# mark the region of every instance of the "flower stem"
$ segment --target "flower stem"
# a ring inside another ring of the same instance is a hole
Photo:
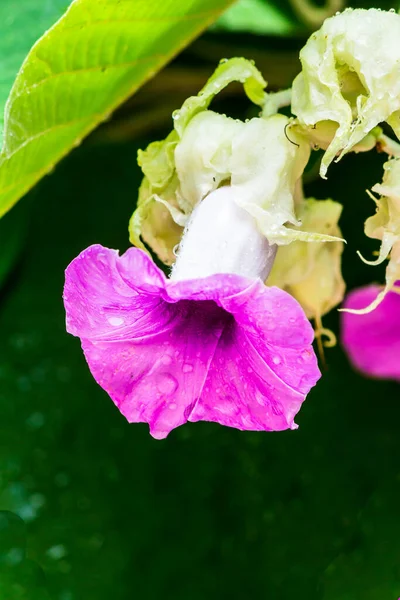
[[[262,117],[268,117],[273,115],[277,113],[279,109],[285,107],[290,106],[291,102],[292,94],[292,87],[275,93],[271,93],[267,94],[267,98],[262,112]]]
[[[327,0],[325,6],[321,7],[316,6],[308,0],[290,0],[290,4],[297,15],[306,25],[313,29],[320,27],[324,20],[329,17],[334,15],[337,12],[342,10],[345,4],[344,0]]]
[[[400,157],[400,144],[386,135],[381,133],[377,139],[377,143],[376,144],[378,151],[387,153],[390,156],[396,157]]]

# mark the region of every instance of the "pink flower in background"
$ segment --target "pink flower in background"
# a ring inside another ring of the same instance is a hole
[[[369,376],[400,381],[400,295],[395,292],[389,292],[378,306],[372,311],[366,314],[342,313],[342,342],[351,361],[358,370]],[[344,305],[344,309],[362,309],[371,304],[381,290],[382,286],[370,285],[352,291],[346,298]]]
[[[319,378],[320,374],[312,347],[313,331],[300,306],[291,296],[275,287],[267,288],[260,279],[233,274],[216,274],[195,279],[179,280],[167,279],[142,249],[131,248],[121,257],[117,252],[95,244],[80,254],[67,268],[64,295],[68,331],[81,339],[82,347],[94,378],[107,392],[129,422],[148,422],[153,437],[162,439],[174,428],[188,421],[208,420],[243,430],[282,430],[296,427],[294,419],[306,395]]]

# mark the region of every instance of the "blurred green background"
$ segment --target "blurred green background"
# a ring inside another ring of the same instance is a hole
[[[340,347],[327,351],[327,370],[298,415],[299,431],[278,433],[244,433],[208,423],[188,424],[172,432],[165,441],[150,438],[147,425],[129,425],[91,377],[76,339],[66,334],[62,301],[63,269],[83,249],[94,242],[124,251],[128,246],[127,223],[132,213],[141,176],[136,163],[136,150],[170,129],[169,114],[186,96],[197,91],[222,56],[243,55],[255,59],[273,89],[286,86],[299,68],[297,54],[306,37],[300,32],[288,38],[216,30],[203,36],[95,133],[1,221],[2,235],[9,235],[8,259],[2,253],[3,265],[15,263],[11,274],[1,270],[0,311],[0,600],[134,600],[208,600],[261,598],[271,600],[396,600],[400,595],[400,387],[394,383],[366,380],[352,370]],[[341,226],[348,243],[344,255],[344,273],[349,288],[383,278],[383,271],[366,265],[355,256],[358,249],[366,256],[372,247],[363,235],[363,222],[373,211],[373,204],[364,191],[380,180],[384,157],[373,152],[366,155],[351,155],[332,166],[326,183],[309,175],[305,193],[321,198],[331,197],[345,204]],[[234,86],[212,107],[236,116],[248,117],[248,104]],[[326,326],[339,330],[336,310],[325,321]]]

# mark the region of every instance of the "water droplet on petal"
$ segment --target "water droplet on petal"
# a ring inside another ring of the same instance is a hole
[[[185,373],[189,373],[193,371],[193,365],[192,365],[188,363],[183,365],[182,370]]]
[[[124,319],[119,317],[109,317],[108,320],[109,324],[116,327],[120,326],[124,324]]]
[[[167,354],[166,354],[162,356],[161,360],[162,364],[167,365],[171,364],[172,360],[170,356]]]
[[[176,379],[172,375],[165,373],[161,373],[158,377],[157,383],[157,387],[159,391],[163,394],[169,395],[173,393],[178,387],[178,383]]]
[[[300,356],[302,361],[308,361],[310,358],[312,354],[312,352],[308,349],[306,349],[302,351]]]
[[[272,358],[272,362],[276,365],[280,364],[281,362],[281,358],[277,355]]]

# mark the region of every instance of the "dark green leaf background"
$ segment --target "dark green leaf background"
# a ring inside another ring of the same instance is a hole
[[[19,514],[28,524],[28,557],[43,568],[53,599],[116,600],[166,598],[173,600],[261,597],[277,600],[395,600],[400,590],[398,508],[400,501],[399,485],[387,485],[399,475],[399,442],[400,401],[398,385],[364,380],[350,369],[339,347],[328,352],[329,369],[300,412],[298,431],[275,434],[243,433],[206,423],[190,424],[173,432],[165,442],[152,440],[145,425],[128,425],[89,374],[77,340],[65,334],[62,302],[63,268],[88,244],[98,242],[123,250],[127,247],[126,227],[140,175],[135,164],[136,143],[115,147],[87,145],[64,162],[40,187],[25,256],[2,297],[0,317],[1,344],[0,353],[0,421],[1,507]],[[350,156],[333,169],[335,178],[310,190],[339,197],[339,188],[346,207],[343,227],[351,241],[346,252],[350,284],[367,281],[371,271],[354,256],[362,231],[360,216],[371,208],[363,190],[379,177],[377,156]]]
[[[298,415],[299,431],[279,433],[244,433],[208,423],[187,424],[161,442],[150,438],[146,425],[129,425],[90,376],[77,340],[65,333],[62,293],[64,268],[82,249],[95,242],[124,251],[128,246],[127,224],[134,206],[140,177],[135,151],[151,139],[131,139],[125,123],[147,119],[143,107],[148,90],[144,90],[116,118],[71,155],[1,222],[30,207],[28,233],[20,233],[26,247],[0,295],[0,511],[0,579],[0,600],[232,600],[396,600],[400,595],[400,447],[399,443],[400,397],[398,384],[366,380],[351,369],[340,347],[327,351],[328,368]],[[364,190],[380,179],[383,157],[373,153],[346,157],[332,168],[328,180],[309,183],[307,193],[322,198],[330,196],[344,203],[343,232],[349,243],[345,252],[344,272],[350,288],[382,277],[382,271],[363,264],[356,256],[357,248],[366,254],[372,249],[363,236],[363,221],[374,209]],[[183,90],[165,87],[177,68],[210,71],[216,42],[229,55],[242,43],[254,54],[275,56],[275,63],[287,66],[278,76],[282,79],[296,67],[296,42],[272,41],[268,38],[246,39],[209,34],[153,82],[169,101]],[[240,96],[228,96],[220,109],[244,115],[247,108]],[[337,312],[325,324],[337,330]],[[163,135],[165,131],[151,132],[152,139]],[[267,63],[263,67],[265,78],[270,79]]]

